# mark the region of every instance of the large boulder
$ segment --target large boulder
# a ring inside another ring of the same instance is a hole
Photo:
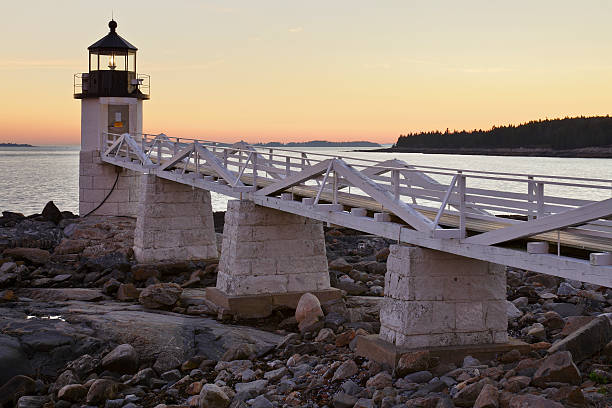
[[[121,344],[114,349],[103,358],[101,363],[103,368],[106,370],[122,374],[130,374],[134,373],[138,370],[139,358],[138,354],[134,348],[129,344]]]
[[[2,368],[0,371],[0,387],[16,375],[33,375],[34,371],[29,361],[18,340],[12,337],[6,335],[0,334],[0,367]]]
[[[10,403],[16,403],[18,399],[22,396],[30,394],[35,391],[35,381],[29,377],[21,375],[17,375],[4,384],[0,389],[0,406],[8,407]]]
[[[612,324],[608,315],[602,315],[574,332],[564,339],[557,342],[548,350],[549,355],[561,351],[569,351],[574,361],[579,362],[597,353],[605,347],[612,339]]]
[[[298,323],[298,328],[302,331],[318,322],[324,316],[319,299],[314,295],[310,293],[305,293],[300,298],[296,309],[295,316]]]
[[[523,395],[517,395],[511,398],[509,404],[509,408],[563,408],[563,405],[557,402],[547,399],[543,397],[530,394],[525,394]]]
[[[61,212],[58,208],[54,203],[53,201],[49,201],[44,207],[42,212],[42,216],[47,220],[52,222],[57,225],[62,219],[63,217]]]
[[[42,265],[48,262],[50,258],[50,253],[45,250],[37,248],[27,248],[18,247],[14,248],[11,248],[4,250],[3,255],[5,257],[9,257],[15,260],[22,260],[35,265]]]
[[[358,368],[356,364],[353,359],[348,359],[339,366],[336,370],[332,379],[332,381],[343,380],[353,376],[358,373]]]
[[[572,354],[568,351],[560,351],[545,358],[540,367],[538,368],[533,377],[533,384],[542,388],[546,387],[547,383],[559,383],[580,384],[581,378],[580,372],[572,360]]]
[[[161,283],[157,284],[151,285],[142,290],[139,297],[139,301],[144,307],[152,309],[166,308],[174,306],[178,300],[179,300],[183,290],[178,284],[172,283]]]

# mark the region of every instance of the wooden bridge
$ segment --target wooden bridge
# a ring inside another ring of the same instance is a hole
[[[359,158],[275,148],[256,147],[242,142],[230,145],[210,141],[144,134],[138,135],[105,133],[100,157],[104,162],[236,198],[253,201],[255,204],[389,238],[396,241],[517,268],[612,287],[612,180],[589,178],[479,171],[414,165],[395,159],[378,162]]]

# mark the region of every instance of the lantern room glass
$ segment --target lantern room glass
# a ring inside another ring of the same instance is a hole
[[[127,51],[108,51],[100,51],[90,52],[90,64],[89,71],[104,71],[108,70],[136,72],[136,52]]]

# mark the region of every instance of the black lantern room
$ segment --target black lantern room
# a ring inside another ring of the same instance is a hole
[[[131,97],[141,99],[149,99],[149,76],[142,74],[137,74],[136,65],[136,56],[137,48],[116,33],[117,23],[112,19],[108,24],[110,32],[104,37],[88,47],[89,53],[89,73],[75,74],[74,95],[76,99],[106,97]]]

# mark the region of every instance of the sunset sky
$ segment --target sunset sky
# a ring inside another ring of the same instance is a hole
[[[146,132],[231,141],[369,140],[385,143],[394,142],[399,134],[420,130],[488,128],[493,125],[522,122],[534,119],[582,115],[606,115],[612,111],[612,1],[384,1],[194,1],[3,1],[2,10],[0,69],[0,141],[42,144],[77,144],[80,136],[80,101],[72,99],[73,73],[87,71],[87,47],[108,33],[109,16],[114,12],[118,33],[139,48],[138,72],[151,74],[151,100],[145,102],[144,127]]]

